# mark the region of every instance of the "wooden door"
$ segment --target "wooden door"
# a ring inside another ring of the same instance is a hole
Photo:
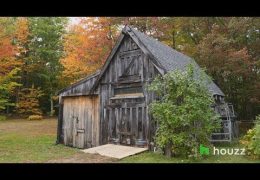
[[[85,123],[85,119],[82,115],[77,112],[79,111],[74,111],[75,113],[73,117],[73,147],[82,148],[84,148],[85,144],[84,145],[85,137],[85,126],[84,128]]]
[[[106,120],[108,123],[108,137],[109,142],[115,142],[126,145],[135,145],[137,140],[141,140],[146,141],[147,139],[147,129],[148,131],[147,122],[147,108],[145,104],[143,99],[140,99],[140,102],[135,102],[138,100],[134,99],[118,99],[117,98],[116,103],[112,103],[105,108],[106,113],[105,114]]]
[[[70,146],[80,148],[87,148],[99,145],[99,124],[98,107],[97,103],[99,102],[98,97],[82,96],[77,97],[70,97],[64,98],[63,123],[64,122],[63,126],[64,138],[64,144]]]
[[[64,106],[64,144],[70,146],[80,148],[84,148],[85,144],[85,120],[84,114],[81,114],[82,108],[85,108],[80,106],[79,105],[79,100],[76,98],[72,99],[66,99]]]

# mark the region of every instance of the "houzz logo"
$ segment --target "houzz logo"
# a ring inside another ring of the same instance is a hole
[[[219,148],[213,147],[213,153],[211,154],[216,155],[245,155],[245,148]],[[204,146],[201,143],[200,148],[200,154],[203,155],[209,155],[210,153],[209,148]]]
[[[200,154],[203,155],[209,155],[209,148],[205,147],[201,144],[200,145]]]

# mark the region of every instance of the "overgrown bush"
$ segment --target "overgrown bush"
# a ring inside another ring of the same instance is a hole
[[[194,66],[191,65],[187,67],[186,71],[176,71],[170,72],[163,76],[157,77],[154,80],[148,88],[150,91],[154,92],[156,96],[160,97],[158,100],[150,104],[149,108],[154,119],[158,127],[156,131],[155,141],[158,147],[164,149],[167,156],[178,155],[182,155],[195,158],[199,157],[198,149],[200,144],[206,145],[210,145],[208,139],[213,131],[220,127],[220,119],[211,107],[214,102],[214,100],[207,87],[209,78],[204,72],[199,73],[194,70]]]
[[[259,114],[256,118],[256,123],[254,128],[248,130],[247,134],[240,140],[240,143],[244,145],[245,146],[247,155],[248,155],[255,159],[258,158],[260,158],[260,116]]]
[[[44,118],[40,115],[31,115],[27,118],[30,120],[42,120]]]

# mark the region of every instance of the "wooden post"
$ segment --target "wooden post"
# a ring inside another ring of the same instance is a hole
[[[164,151],[166,157],[172,157],[173,153],[172,152],[172,143],[171,142],[167,144]]]
[[[58,118],[57,133],[57,139],[56,144],[62,143],[64,141],[61,139],[64,139],[60,136],[62,136],[62,129],[63,113],[63,99],[64,98],[60,97],[59,102],[59,113]]]

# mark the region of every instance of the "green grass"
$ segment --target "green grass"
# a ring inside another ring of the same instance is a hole
[[[196,160],[183,158],[177,157],[179,158],[171,157],[173,158],[168,158],[161,154],[159,154],[151,152],[146,152],[138,155],[132,156],[131,156],[121,160],[120,162],[123,163],[260,163],[260,160],[252,160],[247,157],[243,156],[231,156],[227,155],[223,156],[213,156],[206,157],[200,160]]]
[[[147,152],[144,153],[122,159],[120,162],[123,163],[260,163],[260,160],[254,160],[247,156],[241,155],[210,155],[198,160],[191,159],[178,157],[167,158],[167,157],[159,153]],[[233,144],[221,144],[215,145],[215,147],[222,148],[241,148],[241,145],[240,145],[236,143],[231,143]]]
[[[125,158],[121,160],[112,160],[98,155],[82,153],[79,149],[69,147],[62,145],[55,145],[56,138],[57,120],[55,119],[45,119],[41,121],[30,121],[23,119],[17,119],[15,120],[10,120],[0,121],[0,163],[27,163],[34,162],[32,163],[51,162],[65,162],[69,163],[82,162],[92,163],[103,162],[132,163],[260,163],[260,160],[252,160],[245,156],[228,156],[230,155],[222,156],[210,156],[200,160],[195,160],[183,158],[168,158],[159,153],[147,152]],[[227,148],[236,147],[241,147],[237,142],[230,144],[215,144],[216,147],[223,147]]]
[[[56,122],[53,118],[52,120],[34,121],[35,122],[24,120],[8,120],[0,122],[0,163],[21,163],[32,162],[36,163],[41,162],[45,162],[49,160],[67,157],[69,157],[79,152],[79,150],[61,145],[55,145],[56,137]]]
[[[2,135],[0,139],[1,144],[0,145],[0,162],[16,163],[23,162],[44,162],[53,159],[67,157],[77,153],[78,149],[71,148],[61,145],[56,145],[54,144],[55,140],[55,137],[50,135],[46,135],[33,137],[21,136],[17,136],[17,134],[9,134],[7,135]]]

